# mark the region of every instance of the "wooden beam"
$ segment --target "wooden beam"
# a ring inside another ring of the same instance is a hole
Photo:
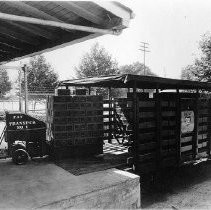
[[[30,33],[30,34],[37,35],[44,38],[51,40],[55,40],[53,39],[59,38],[59,37],[56,33],[52,31],[50,32],[46,30],[44,30],[39,27],[34,26],[29,24],[23,24],[17,23],[10,21],[6,21],[9,25],[13,26]]]
[[[19,49],[34,49],[34,46],[27,43],[22,44],[24,43],[20,41],[21,42],[17,42],[15,38],[1,34],[0,35],[0,42],[4,43],[8,45],[13,46]]]
[[[121,24],[123,28],[128,27],[130,19],[134,18],[134,13],[128,8],[117,2],[109,1],[96,1],[95,3],[97,4],[104,9],[108,11],[114,15],[120,18],[121,18]]]
[[[13,46],[0,42],[0,49],[2,49],[8,51],[17,52],[21,52],[21,49],[19,49]]]
[[[16,53],[9,51],[8,51],[4,49],[0,49],[0,52],[2,53],[0,53],[3,57],[2,52],[4,54],[11,55],[15,55]]]
[[[33,45],[37,45],[40,43],[37,40],[30,37],[25,34],[22,34],[18,32],[14,31],[9,28],[5,27],[1,25],[0,26],[0,34],[3,34],[14,38],[22,42],[23,42]]]
[[[118,35],[123,31],[121,30],[117,30],[103,29],[91,27],[84,26],[71,24],[67,23],[64,23],[53,21],[44,20],[35,18],[20,16],[3,13],[0,13],[0,19],[7,20],[22,22],[34,24],[40,25],[47,26],[57,27],[63,29],[74,30],[87,32],[94,33],[107,34]]]
[[[72,12],[78,16],[79,16],[89,21],[98,25],[102,25],[103,24],[105,20],[102,18],[89,11],[78,5],[76,4],[79,2],[65,1],[57,1],[59,2],[55,2],[59,5],[67,9]]]
[[[30,5],[27,4],[31,4],[29,2],[17,1],[5,1],[5,5],[6,4],[13,8],[17,9],[22,12],[23,12],[28,15],[43,19],[57,21],[61,22],[61,20],[59,20],[59,19],[44,12]],[[31,3],[33,3],[32,1]]]
[[[90,35],[79,37],[77,38],[79,39],[75,39],[62,43],[58,44],[60,43],[53,44],[55,43],[47,44],[43,47],[43,48],[36,51],[37,50],[31,50],[33,51],[27,54],[16,55],[15,57],[11,58],[8,59],[10,60],[0,59],[0,65],[1,65],[5,64],[9,62],[9,60],[12,61],[18,61],[18,60],[26,58],[48,52],[58,49],[75,44],[86,41],[87,40],[93,39],[97,37],[101,36],[101,34],[90,34]]]

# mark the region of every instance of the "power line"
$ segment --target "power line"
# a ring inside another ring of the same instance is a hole
[[[145,60],[145,53],[150,52],[148,49],[149,47],[149,43],[145,42],[141,42],[142,45],[140,46],[141,48],[139,50],[143,51],[144,59],[144,76],[146,74],[145,69],[146,71]]]

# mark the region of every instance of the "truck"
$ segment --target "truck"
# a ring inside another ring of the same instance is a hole
[[[4,153],[4,156],[1,156],[1,158],[12,158],[13,163],[20,165],[25,164],[28,160],[30,158],[38,157],[42,157],[46,155],[49,155],[50,151],[50,142],[46,140],[46,126],[45,122],[44,122],[24,113],[17,112],[13,113],[6,112],[6,125],[1,135],[0,146],[4,140],[7,144],[7,147]]]

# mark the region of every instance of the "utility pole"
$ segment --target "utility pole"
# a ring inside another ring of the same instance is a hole
[[[143,42],[140,43],[143,44],[139,47],[141,47],[139,50],[143,51],[144,55],[144,75],[146,75],[146,71],[145,60],[145,53],[147,52],[151,52],[147,49],[149,48],[149,43]]]

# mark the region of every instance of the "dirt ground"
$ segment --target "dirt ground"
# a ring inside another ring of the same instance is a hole
[[[141,196],[142,208],[151,209],[211,209],[211,161],[207,161],[193,166],[185,166],[181,168],[177,169],[172,169],[167,171],[163,171],[156,180],[152,183],[149,177],[141,177],[141,186],[142,194]]]

